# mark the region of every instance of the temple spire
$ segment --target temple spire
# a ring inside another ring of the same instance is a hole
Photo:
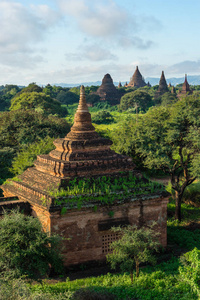
[[[190,87],[188,82],[187,79],[187,74],[185,74],[185,80],[183,84],[181,93],[183,94],[190,93],[191,93]]]
[[[160,79],[159,84],[158,90],[155,96],[158,97],[162,96],[163,94],[169,91],[165,77],[164,72],[165,71],[162,71]]]
[[[77,112],[89,112],[88,107],[86,101],[85,89],[83,85],[81,85],[80,90],[80,97],[79,104],[77,110]]]
[[[91,115],[89,112],[88,107],[86,101],[85,89],[83,85],[82,85],[80,89],[80,98],[78,107],[76,112],[75,114],[73,127],[72,125],[71,130],[67,135],[66,138],[71,139],[82,140],[94,138],[98,138],[99,136],[97,132],[96,132],[91,120]]]

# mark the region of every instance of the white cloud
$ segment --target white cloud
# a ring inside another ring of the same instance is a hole
[[[97,1],[91,0],[57,0],[61,10],[67,16],[71,16],[78,26],[80,31],[87,35],[96,39],[101,39],[101,41],[107,45],[111,46],[126,47],[133,47],[142,49],[146,49],[152,46],[153,42],[149,40],[146,41],[142,38],[137,36],[141,32],[141,28],[147,31],[148,25],[152,28],[158,26],[159,21],[152,17],[148,17],[144,20],[143,16],[141,19],[118,5],[112,0],[101,0]]]
[[[155,43],[150,40],[148,40],[146,41],[141,38],[136,36],[130,37],[129,37],[124,36],[120,38],[120,45],[124,48],[134,47],[143,50],[145,50],[149,48]]]
[[[58,14],[53,12],[48,6],[44,5],[26,7],[21,4],[17,2],[9,1],[0,1],[0,6],[0,63],[10,65],[14,63],[16,65],[26,65],[26,59],[35,62],[37,61],[37,56],[38,55],[34,56],[36,49],[37,44],[42,41],[45,35],[49,28],[49,26],[54,24],[58,18]],[[41,58],[38,59],[41,61]]]
[[[107,49],[97,44],[90,45],[92,44],[80,47],[82,49],[75,53],[67,53],[66,56],[67,60],[78,61],[76,60],[81,61],[85,60],[94,61],[99,62],[97,61],[113,60],[117,60],[117,56],[113,54]]]
[[[124,22],[127,22],[128,14],[123,9],[119,7],[111,0],[106,1],[98,0],[100,1],[77,0],[76,1],[72,0],[57,0],[63,12],[74,17],[80,29],[87,34],[94,37],[109,37],[115,35],[119,33],[123,27]]]

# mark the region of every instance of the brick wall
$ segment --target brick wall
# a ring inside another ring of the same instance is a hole
[[[117,238],[116,233],[114,233],[110,230],[112,226],[115,226],[128,224],[141,226],[150,225],[152,221],[156,221],[157,223],[155,230],[160,233],[160,242],[165,248],[167,244],[167,206],[168,198],[159,198],[155,199],[139,200],[124,204],[98,207],[96,212],[93,208],[83,208],[80,210],[69,210],[63,215],[58,212],[52,212],[50,213],[38,206],[33,206],[33,215],[38,217],[42,223],[44,228],[52,233],[57,233],[65,239],[62,245],[62,252],[64,256],[64,261],[66,266],[83,263],[96,260],[103,260],[108,252],[109,250],[109,243]]]

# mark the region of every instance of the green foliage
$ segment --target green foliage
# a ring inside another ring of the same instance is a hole
[[[42,88],[35,83],[33,83],[35,82],[31,83],[26,87],[21,90],[20,93],[28,93],[35,92],[39,93],[42,92]]]
[[[200,137],[199,133],[200,127],[200,99],[194,98],[190,96],[175,103],[169,107],[165,107],[163,106],[150,108],[145,116],[141,116],[135,121],[126,122],[126,127],[122,125],[122,130],[118,132],[119,140],[125,152],[132,152],[132,157],[139,156],[147,168],[161,170],[171,175],[171,184],[176,193],[177,205],[176,218],[181,219],[180,205],[185,188],[195,180],[195,176],[200,173],[198,169],[197,157],[200,152]],[[196,162],[196,174],[191,167],[195,165]]]
[[[56,300],[71,300],[73,295],[73,292],[68,291],[66,292],[58,293],[55,295],[48,293],[44,293],[40,291],[35,290],[37,291],[32,292],[31,288],[23,278],[16,278],[18,279],[13,278],[12,273],[9,272],[9,273],[5,275],[0,277],[0,299],[3,300]]]
[[[103,291],[95,291],[95,289],[89,288],[82,288],[78,290],[73,294],[72,300],[115,300],[115,297],[109,293],[104,289]]]
[[[79,96],[77,94],[70,91],[67,91],[61,90],[56,97],[57,100],[62,103],[67,105],[75,103],[78,103],[79,101]]]
[[[86,294],[92,296],[96,291],[100,296],[105,295],[111,296],[110,294],[114,296],[116,300],[123,299],[132,299],[149,300],[153,299],[158,300],[162,299],[165,300],[171,299],[172,300],[193,300],[198,299],[197,294],[191,289],[191,285],[181,280],[178,273],[179,261],[176,257],[171,260],[163,263],[154,267],[149,267],[143,268],[140,272],[140,276],[134,279],[133,283],[131,283],[130,276],[129,274],[108,274],[97,277],[91,277],[83,279],[79,279],[72,281],[68,280],[65,282],[54,284],[44,284],[31,286],[32,291],[36,292],[48,293],[52,295],[58,295],[68,291],[72,292],[76,291],[82,295]],[[73,300],[73,296],[69,299]]]
[[[63,119],[54,116],[48,115],[50,116],[45,116],[41,113],[36,112],[28,110],[29,111],[20,110],[16,111],[6,112],[0,113],[0,147],[11,147],[16,149],[20,148],[21,144],[33,143],[39,138],[44,138],[47,136],[53,137],[58,136],[65,136],[68,131],[69,133],[69,126],[67,122]]]
[[[0,238],[0,271],[13,271],[16,277],[23,275],[36,279],[48,274],[50,264],[56,272],[61,272],[62,268],[62,264],[59,252],[59,248],[58,246],[61,240],[58,236],[50,236],[42,230],[42,227],[38,219],[30,216],[26,216],[16,211],[12,211],[11,213],[5,212],[4,217],[0,219],[0,229],[1,233]]]
[[[92,115],[92,122],[96,123],[97,124],[109,124],[113,122],[114,122],[114,120],[113,116],[109,112],[105,110],[102,110]]]
[[[195,182],[188,186],[186,188],[183,195],[183,201],[187,203],[193,203],[198,206],[199,204],[200,206],[200,182],[198,181],[196,182]]]
[[[13,175],[11,171],[9,169],[11,165],[13,159],[15,155],[15,150],[13,148],[7,147],[3,147],[5,148],[0,149],[0,173],[1,179],[4,179],[12,176]]]
[[[43,139],[47,136],[51,137],[62,137],[66,135],[69,131],[69,124],[65,120],[51,115],[45,116],[41,113],[29,110],[27,111],[20,110],[18,111],[4,112],[0,113],[0,173],[1,178],[5,179],[12,176],[11,167],[12,161],[19,151],[21,152],[24,148],[24,159],[19,153],[19,156],[14,164],[14,169],[18,163],[18,168],[22,170],[24,167],[29,165],[28,161],[28,157],[32,157],[31,151],[37,154],[36,152],[38,148],[36,145],[39,140],[42,148],[42,143],[41,139]],[[36,150],[31,149],[32,146],[25,147],[26,144],[31,144],[35,142],[34,149]],[[49,149],[49,142],[47,137],[47,145],[44,145],[44,149]],[[19,163],[22,163],[23,167],[21,169]],[[32,161],[29,162],[32,164]]]
[[[86,86],[85,88],[85,92],[87,96],[95,92],[96,92],[99,87],[100,86],[95,86],[91,85],[93,86]]]
[[[106,204],[112,204],[116,199],[119,201],[123,201],[125,196],[133,198],[137,195],[143,195],[156,192],[159,192],[163,190],[163,186],[159,183],[153,182],[143,178],[142,179],[134,177],[132,173],[126,174],[122,173],[120,177],[112,178],[104,176],[96,178],[90,178],[83,180],[76,179],[69,181],[67,188],[55,192],[53,191],[50,193],[56,198],[55,203],[58,205],[66,205],[70,207],[76,206],[79,208],[81,208],[83,204],[93,201]]]
[[[180,260],[182,266],[179,267],[180,276],[183,281],[191,286],[192,290],[200,297],[200,250],[199,250],[196,248],[195,247],[192,251],[188,252],[181,256]]]
[[[175,95],[170,92],[168,92],[164,93],[161,97],[161,105],[166,106],[173,104],[178,101],[178,99]]]
[[[173,226],[175,226],[177,227],[179,223],[182,225],[187,225],[187,223],[191,221],[192,222],[197,222],[199,218],[199,207],[196,207],[192,205],[186,203],[182,203],[182,214],[183,220],[180,222],[176,222],[178,221],[173,219]],[[168,204],[168,216],[171,218],[174,214],[176,206],[175,201],[174,199],[170,198],[170,200]],[[167,220],[170,222],[172,221]]]
[[[152,254],[152,251],[158,250],[159,242],[157,241],[158,235],[155,231],[152,226],[149,228],[141,228],[139,229],[135,226],[128,226],[124,228],[119,227],[111,229],[115,232],[118,232],[120,238],[112,243],[110,247],[113,251],[113,252],[107,255],[107,259],[113,269],[119,264],[122,271],[129,271],[131,275],[131,280],[133,283],[133,273],[134,265],[136,268],[136,277],[140,276],[139,275],[139,265],[143,262],[148,262],[155,263],[155,258]]]
[[[89,94],[87,97],[87,103],[91,104],[95,104],[100,102],[100,96],[96,94]]]
[[[197,247],[200,251],[200,230],[198,229],[197,229],[193,231],[185,229],[183,226],[178,226],[177,222],[173,221],[174,222],[170,221],[169,223],[168,221],[168,244],[170,245],[174,245],[177,251],[181,252],[181,249],[184,249],[184,251],[188,251],[194,249],[192,248]]]
[[[45,138],[35,142],[35,143],[23,145],[17,154],[14,158],[12,162],[12,173],[16,175],[18,174],[18,175],[22,173],[27,168],[32,166],[34,161],[37,157],[37,155],[43,154],[47,154],[48,153],[56,147],[53,144],[53,142],[54,138],[49,138],[51,137],[47,136]]]
[[[79,96],[80,96],[80,88],[78,87],[72,87],[74,88],[70,88],[70,92],[71,92]]]
[[[139,109],[143,111],[146,111],[149,107],[153,105],[152,99],[150,95],[146,92],[144,91],[136,90],[136,91],[125,94],[121,99],[119,109],[123,111],[128,109],[131,108],[135,108],[137,113],[138,109]]]
[[[95,103],[93,107],[89,108],[90,112],[98,112],[100,110],[115,111],[116,111],[117,107],[118,106],[112,106],[107,102],[101,101],[96,103]]]
[[[3,85],[2,88],[0,90],[0,111],[4,111],[9,109],[11,100],[20,90],[20,88],[16,85],[5,85],[5,88]]]
[[[41,92],[23,92],[13,98],[11,102],[10,110],[13,111],[21,109],[21,110],[25,110],[29,109],[34,110],[41,112],[45,114],[56,114],[62,116],[64,116],[68,114],[67,109],[62,107],[60,103],[60,102]]]

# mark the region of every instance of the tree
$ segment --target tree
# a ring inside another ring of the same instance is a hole
[[[12,169],[11,169],[14,175],[18,175],[20,174],[29,167],[33,166],[33,163],[37,157],[37,155],[43,154],[47,154],[56,147],[53,144],[53,142],[54,138],[49,138],[51,137],[47,136],[45,138],[30,144],[23,145],[12,161]]]
[[[114,122],[114,118],[113,117],[109,112],[105,110],[102,110],[92,115],[92,121],[97,124],[108,124]]]
[[[129,140],[129,143],[136,153],[142,158],[144,165],[150,169],[162,170],[171,177],[171,185],[175,192],[176,207],[175,214],[175,218],[181,221],[181,206],[182,198],[185,188],[193,182],[196,178],[198,171],[200,171],[197,166],[195,173],[191,167],[195,162],[199,156],[200,152],[200,99],[194,99],[191,95],[169,107],[152,107],[145,116],[140,118],[138,123],[133,125],[131,128],[131,143]]]
[[[6,271],[13,270],[16,277],[24,275],[28,276],[30,278],[39,278],[48,274],[50,264],[56,272],[62,272],[62,264],[61,257],[59,253],[59,244],[62,239],[58,236],[50,236],[42,230],[42,227],[38,219],[30,216],[26,216],[17,211],[12,211],[11,213],[5,212],[3,218],[0,219],[0,271]]]
[[[146,111],[149,107],[153,105],[151,96],[146,92],[144,91],[137,90],[129,93],[126,93],[121,99],[119,108],[123,111],[128,109],[131,108],[139,107],[141,110]]]
[[[70,91],[61,90],[58,94],[57,93],[56,99],[60,102],[67,105],[69,104],[78,103],[79,101],[79,96],[76,94]]]
[[[158,250],[159,244],[157,240],[158,235],[153,228],[156,224],[152,224],[152,226],[148,228],[141,228],[139,229],[135,226],[128,226],[123,228],[121,227],[112,228],[113,232],[118,232],[120,236],[119,240],[115,241],[111,244],[111,248],[113,252],[107,255],[107,261],[111,263],[111,267],[114,268],[119,264],[122,271],[130,271],[131,282],[133,282],[133,272],[134,266],[136,269],[136,277],[140,276],[139,275],[139,267],[142,262],[148,262],[155,263],[155,258],[152,253],[152,251]]]
[[[164,93],[161,97],[161,105],[165,106],[173,104],[178,101],[178,99],[175,94],[169,93],[171,92],[168,92]]]
[[[87,103],[89,103],[93,105],[96,103],[98,103],[102,100],[100,100],[100,96],[96,94],[89,94],[87,97]]]
[[[68,114],[67,109],[61,106],[60,102],[52,98],[44,93],[38,92],[25,92],[18,95],[16,95],[11,101],[10,111],[24,109],[30,109],[43,112],[45,114],[56,114],[61,116],[62,117],[66,116]]]
[[[32,160],[28,161],[34,151],[34,156],[42,152],[35,153],[39,150],[37,143],[41,144],[41,151],[46,151],[49,144],[48,140],[46,140],[47,144],[44,146],[42,146],[42,140],[48,136],[52,138],[63,137],[68,133],[70,128],[68,123],[63,119],[51,115],[45,116],[41,113],[36,112],[31,110],[23,111],[25,110],[19,110],[15,111],[5,112],[0,113],[0,178],[5,179],[12,176],[11,169],[12,162],[13,158],[17,156],[19,151],[24,151],[26,155],[23,160],[20,154],[16,162],[15,167],[18,161],[19,165],[21,162],[21,167],[18,165],[19,169],[27,165],[28,167],[27,162],[32,164]],[[24,146],[28,144],[30,146]],[[28,153],[24,150],[26,149]],[[27,148],[29,148],[29,152]],[[36,143],[33,145],[31,144]]]
[[[179,268],[180,280],[190,285],[193,291],[198,294],[198,300],[200,296],[200,287],[199,283],[200,277],[200,250],[199,250],[195,247],[193,250],[186,253],[181,256],[180,259],[181,266]]]
[[[4,112],[0,113],[0,148],[9,147],[14,148],[18,150],[22,143],[23,144],[32,143],[36,141],[41,138],[45,138],[46,136],[55,137],[64,137],[69,131],[70,127],[66,120],[51,115],[45,116],[41,113],[29,110],[18,110],[16,111]]]

